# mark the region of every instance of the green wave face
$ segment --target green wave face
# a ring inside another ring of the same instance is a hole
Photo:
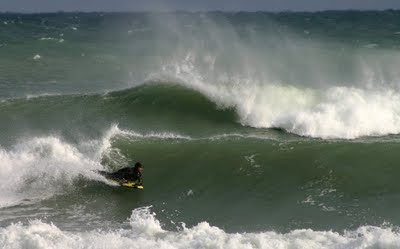
[[[0,104],[0,116],[3,121],[0,128],[9,132],[19,133],[23,131],[38,133],[45,133],[51,130],[61,131],[69,134],[80,131],[89,135],[98,135],[113,124],[117,124],[121,126],[142,132],[161,131],[176,132],[189,135],[215,134],[220,132],[239,129],[240,125],[236,123],[237,118],[233,110],[219,108],[204,96],[197,92],[171,83],[165,84],[151,84],[107,94],[81,95],[45,96],[26,99],[13,99]]]
[[[396,203],[397,183],[397,142],[325,142],[318,140],[261,139],[257,137],[245,137],[232,134],[221,137],[216,136],[197,138],[179,136],[175,134],[151,133],[145,134],[114,128],[113,136],[106,135],[105,141],[99,143],[91,142],[95,149],[111,142],[100,154],[88,152],[87,144],[74,144],[43,137],[40,144],[36,140],[4,152],[10,158],[17,153],[17,157],[13,159],[14,166],[23,168],[13,174],[23,174],[12,193],[28,194],[32,191],[40,191],[39,202],[32,194],[23,200],[28,203],[4,208],[13,214],[8,217],[22,217],[35,214],[37,208],[42,207],[73,212],[80,204],[93,215],[86,220],[76,217],[66,221],[64,216],[54,214],[52,220],[63,227],[80,225],[89,229],[97,228],[100,220],[105,229],[111,224],[102,222],[109,221],[117,227],[133,209],[150,205],[166,229],[175,230],[177,226],[169,221],[183,221],[189,226],[195,225],[207,217],[208,222],[219,227],[227,226],[226,231],[259,231],[267,228],[282,232],[308,227],[314,230],[326,230],[334,226],[336,230],[354,229],[365,224],[380,226],[386,219],[397,223],[397,211],[381,208]],[[92,171],[96,169],[112,171],[132,164],[140,160],[145,166],[144,181],[145,189],[140,191],[118,187],[106,182]],[[37,157],[34,161],[23,159],[27,163],[21,166],[16,159],[29,152]],[[78,163],[74,161],[76,157],[81,158]],[[52,194],[46,197],[43,193]]]
[[[319,230],[325,230],[333,226],[340,230],[349,227],[355,228],[366,223],[379,226],[385,220],[398,221],[395,210],[390,211],[384,208],[396,199],[395,195],[399,189],[396,176],[398,172],[396,155],[397,143],[378,144],[360,143],[349,144],[340,142],[332,143],[323,143],[316,141],[303,141],[287,142],[231,137],[222,139],[189,140],[181,139],[174,140],[142,139],[133,141],[125,138],[117,139],[113,146],[125,152],[127,157],[137,160],[145,159],[146,174],[145,187],[146,193],[141,203],[157,203],[155,208],[158,214],[164,208],[171,212],[175,209],[179,210],[179,217],[186,217],[185,222],[196,224],[206,217],[212,224],[229,227],[233,231],[241,230],[246,231],[269,224],[271,229],[285,231],[306,226]],[[382,163],[382,157],[387,158]]]

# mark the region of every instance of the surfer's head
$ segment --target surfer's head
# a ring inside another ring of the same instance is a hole
[[[134,170],[135,172],[140,171],[138,172],[143,173],[144,168],[142,164],[140,162],[136,162],[134,168]]]

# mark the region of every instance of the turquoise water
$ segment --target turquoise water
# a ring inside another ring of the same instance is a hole
[[[399,63],[400,11],[370,12],[348,11],[343,12],[293,13],[107,13],[67,13],[27,15],[0,14],[0,246],[6,248],[120,248],[225,248],[396,248],[400,247],[398,208],[400,204],[398,158],[400,123]],[[119,188],[97,174],[96,170],[115,170],[129,165],[140,160],[145,166],[145,189],[141,191]]]

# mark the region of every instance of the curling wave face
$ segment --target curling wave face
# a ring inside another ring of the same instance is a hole
[[[385,90],[363,89],[351,87],[332,87],[322,90],[305,89],[277,84],[262,84],[242,82],[223,84],[217,86],[205,83],[196,78],[191,80],[185,79],[178,83],[203,94],[219,108],[231,108],[235,110],[241,124],[257,128],[280,128],[288,132],[303,136],[328,139],[336,138],[351,139],[367,136],[382,136],[400,133],[400,94],[392,90]]]
[[[382,136],[400,133],[400,94],[392,90],[367,90],[350,87],[335,87],[324,90],[302,89],[291,86],[253,84],[249,85],[231,84],[210,85],[202,81],[185,81],[177,79],[174,84],[168,81],[151,81],[130,89],[109,93],[105,95],[77,96],[43,96],[24,100],[20,99],[12,100],[4,104],[0,114],[5,114],[4,119],[12,121],[8,116],[17,114],[10,113],[8,109],[21,108],[30,109],[32,113],[39,113],[46,116],[52,121],[49,129],[55,129],[54,124],[64,126],[69,123],[60,122],[60,114],[63,109],[62,115],[75,115],[81,113],[77,118],[69,120],[75,127],[88,120],[97,121],[102,129],[109,125],[109,121],[118,123],[130,120],[130,125],[136,127],[144,127],[154,124],[153,129],[165,129],[181,131],[185,133],[189,130],[195,134],[203,131],[195,124],[201,122],[206,126],[219,123],[222,129],[224,124],[228,129],[235,127],[235,123],[254,128],[278,128],[297,135],[309,137],[329,139],[336,138],[351,139],[368,136]],[[31,117],[31,130],[38,124],[42,130],[47,124],[33,116],[24,115],[18,122]],[[43,104],[52,105],[44,111],[40,108]],[[157,127],[157,120],[164,122],[164,127]],[[181,118],[187,120],[186,126],[180,123]],[[109,120],[104,124],[104,114]],[[7,126],[7,122],[3,122],[3,126]],[[85,106],[83,110],[79,105]],[[213,130],[211,126],[206,129]],[[125,118],[121,119],[122,114]]]

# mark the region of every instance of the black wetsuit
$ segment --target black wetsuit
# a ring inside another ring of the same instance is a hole
[[[134,168],[128,167],[124,168],[123,168],[113,173],[111,173],[103,171],[99,171],[99,173],[108,178],[119,181],[124,181],[135,182],[137,186],[138,185],[142,185],[143,184],[143,180],[142,175],[139,171],[135,171]]]

